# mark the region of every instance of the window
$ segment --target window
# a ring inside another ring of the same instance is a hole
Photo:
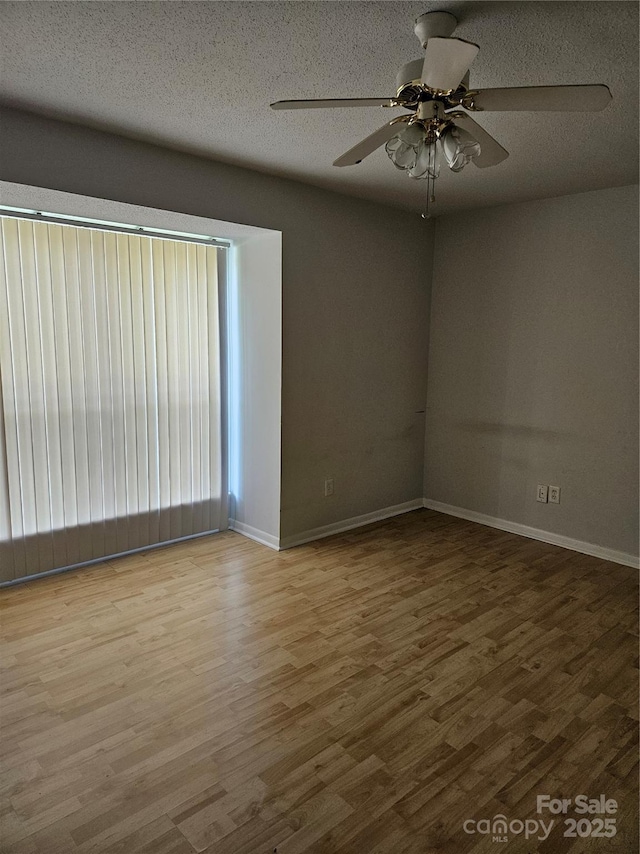
[[[222,459],[221,330],[221,291],[217,283],[224,277],[226,249],[194,241],[7,216],[1,221],[0,312],[0,580],[7,581],[225,527],[226,506]]]

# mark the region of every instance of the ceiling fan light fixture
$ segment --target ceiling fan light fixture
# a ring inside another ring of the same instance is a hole
[[[444,156],[451,171],[455,172],[459,172],[469,163],[480,155],[481,151],[481,147],[477,140],[467,131],[455,125],[450,125],[441,136],[441,144]]]

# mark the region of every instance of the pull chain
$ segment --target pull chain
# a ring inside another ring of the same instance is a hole
[[[423,219],[431,219],[430,205],[435,203],[435,178],[429,175],[428,174],[426,181],[426,196],[425,211],[421,215]]]
[[[426,198],[425,211],[421,215],[423,219],[431,219],[430,209],[430,205],[435,203],[435,181],[437,176],[436,169],[436,144],[431,146],[429,154],[429,161],[426,178]]]
[[[430,195],[431,197],[429,185],[430,179],[427,175],[426,182],[426,192],[425,209],[421,216],[424,219],[430,219],[430,213],[429,209],[430,203]]]

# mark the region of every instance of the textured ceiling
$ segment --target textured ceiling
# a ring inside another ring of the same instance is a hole
[[[358,166],[339,169],[330,165],[337,156],[397,113],[379,108],[272,112],[268,103],[285,98],[392,96],[398,66],[423,52],[412,30],[417,15],[435,9],[452,10],[460,22],[455,35],[478,43],[481,49],[470,74],[473,87],[607,83],[615,100],[601,113],[482,113],[480,121],[510,152],[511,157],[497,167],[481,170],[471,165],[458,175],[445,170],[437,183],[436,213],[558,195],[637,182],[638,153],[638,4],[631,2],[453,2],[0,2],[3,55],[0,98],[4,103],[307,182],[346,193],[417,210],[422,209],[424,185],[395,170],[382,148]]]

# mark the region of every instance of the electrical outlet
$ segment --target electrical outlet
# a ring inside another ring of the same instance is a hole
[[[546,485],[542,485],[538,484],[537,487],[537,494],[536,499],[538,502],[547,503],[548,499],[548,488]]]
[[[549,485],[549,503],[560,504],[560,487],[558,486]]]
[[[334,492],[334,478],[326,478],[324,482],[324,493],[325,497],[333,496]]]

